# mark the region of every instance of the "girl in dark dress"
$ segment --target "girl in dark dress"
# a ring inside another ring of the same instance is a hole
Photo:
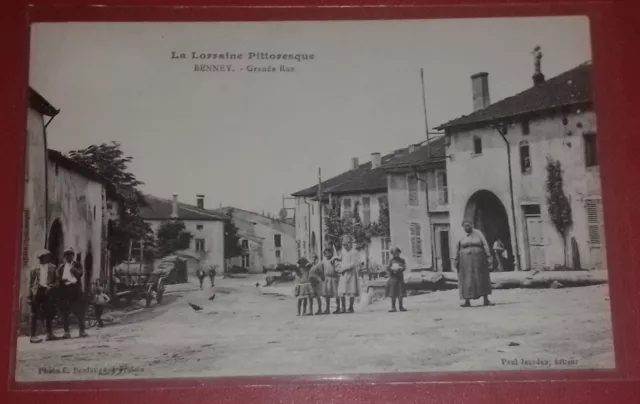
[[[395,248],[391,251],[392,257],[388,265],[388,271],[389,275],[386,287],[385,295],[391,299],[391,307],[390,312],[397,312],[396,305],[396,299],[399,304],[399,310],[404,312],[406,310],[403,305],[403,299],[405,296],[405,291],[404,272],[406,268],[406,263],[404,259],[400,257],[401,252],[399,248]]]

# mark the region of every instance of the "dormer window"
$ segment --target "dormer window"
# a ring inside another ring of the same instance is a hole
[[[522,134],[525,135],[529,135],[530,131],[529,121],[527,120],[523,120],[521,123]]]

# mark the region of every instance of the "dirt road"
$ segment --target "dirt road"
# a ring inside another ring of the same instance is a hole
[[[406,298],[407,313],[388,313],[388,300],[382,300],[361,308],[354,314],[296,317],[295,298],[290,296],[291,285],[265,288],[254,285],[264,277],[244,279],[220,279],[215,291],[215,300],[209,302],[213,290],[173,292],[163,305],[128,316],[120,323],[98,330],[92,329],[88,338],[32,344],[24,336],[18,340],[17,381],[32,381],[119,378],[251,376],[268,375],[293,375],[480,370],[610,368],[614,366],[607,285],[576,288],[534,290],[520,289],[495,291],[492,299],[497,305],[490,307],[459,308],[457,291],[438,292]],[[188,301],[201,306],[203,310],[196,312],[189,306]]]

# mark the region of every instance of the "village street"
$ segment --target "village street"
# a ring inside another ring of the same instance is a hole
[[[614,364],[607,285],[559,289],[524,289],[496,290],[492,296],[495,306],[461,309],[455,289],[413,296],[406,299],[407,313],[388,313],[388,300],[379,300],[367,306],[360,305],[354,314],[297,317],[291,284],[271,287],[256,287],[256,282],[263,284],[264,275],[239,279],[217,279],[214,301],[207,300],[213,293],[211,289],[197,290],[195,284],[181,285],[168,294],[162,305],[140,311],[102,329],[89,329],[89,338],[74,339],[31,345],[27,337],[20,337],[18,343],[19,357],[16,380],[61,380],[95,378],[196,377],[370,373],[405,371],[504,370],[546,368],[588,368]],[[100,375],[92,372],[97,368],[128,367],[119,375]],[[202,306],[203,310],[195,312],[187,302]],[[521,362],[527,361],[550,360],[548,364]]]

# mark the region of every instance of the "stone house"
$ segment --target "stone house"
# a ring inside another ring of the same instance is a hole
[[[173,195],[172,199],[165,199],[149,195],[145,195],[147,206],[140,208],[140,216],[150,225],[155,235],[163,222],[175,220],[183,222],[187,231],[193,235],[190,245],[185,254],[199,258],[200,262],[216,266],[221,270],[224,268],[224,223],[229,219],[218,212],[204,208],[204,195],[197,195],[197,206],[179,202],[178,195]],[[189,261],[191,264],[189,269],[192,273],[195,267],[194,261]]]
[[[232,218],[231,219],[239,230],[240,242],[245,252],[242,256],[230,259],[230,264],[244,268],[253,273],[259,273],[266,269],[273,269],[279,264],[294,264],[297,259],[296,234],[295,226],[284,221],[257,213],[232,207],[224,207],[217,210]]]
[[[25,154],[25,194],[23,214],[22,250],[20,286],[20,307],[21,321],[26,321],[29,315],[29,309],[26,304],[28,293],[29,271],[39,263],[34,253],[46,247],[52,254],[52,261],[56,264],[61,262],[63,250],[68,247],[75,248],[77,260],[83,265],[85,272],[82,286],[85,291],[99,279],[106,276],[104,259],[107,254],[107,237],[109,220],[117,217],[118,197],[111,183],[103,177],[84,166],[75,162],[58,151],[47,149],[46,127],[59,112],[43,97],[33,89],[29,89],[29,102],[27,118],[27,142]],[[45,124],[45,117],[49,118]]]
[[[484,232],[490,244],[500,239],[508,250],[510,270],[546,269],[564,265],[580,265],[584,268],[606,268],[603,217],[597,148],[597,123],[592,96],[592,67],[588,62],[547,80],[539,71],[533,76],[533,86],[515,95],[494,103],[490,103],[488,73],[482,73],[472,76],[474,112],[437,127],[446,132],[446,165],[449,187],[449,211],[452,224],[451,238],[454,244],[464,233],[461,224],[464,218],[472,220],[477,228]],[[566,238],[568,248],[564,248],[564,241],[552,223],[549,213],[546,187],[548,158],[560,162],[563,170],[564,191],[570,201],[573,223]]]
[[[431,268],[437,271],[451,271],[450,240],[450,228],[448,208],[448,188],[444,137],[439,137],[415,146],[410,146],[408,155],[394,159],[384,166],[387,173],[391,245],[400,248],[409,268]],[[388,264],[385,259],[382,264]]]

